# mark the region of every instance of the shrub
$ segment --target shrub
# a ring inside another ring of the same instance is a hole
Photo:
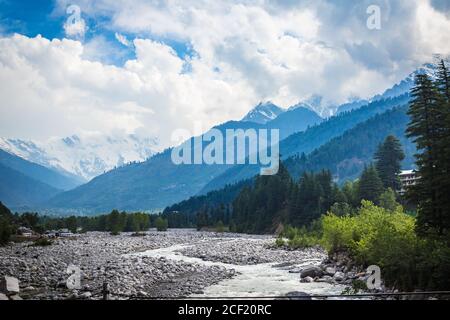
[[[225,232],[225,227],[222,221],[218,221],[217,225],[216,223],[215,231],[221,233]]]
[[[163,217],[158,217],[155,222],[155,224],[157,231],[167,231],[168,227],[168,220],[166,219],[161,218]]]
[[[40,238],[34,241],[33,246],[48,246],[53,244],[53,242],[46,238],[42,237],[43,238]]]
[[[404,290],[410,290],[418,288],[425,289],[446,289],[450,288],[448,277],[450,270],[450,248],[442,241],[433,241],[420,238],[415,234],[415,218],[404,213],[401,206],[396,206],[395,210],[388,210],[378,207],[367,201],[363,201],[357,215],[338,217],[331,213],[322,218],[322,234],[321,243],[329,252],[342,251],[347,251],[357,263],[366,266],[373,264],[378,265],[381,269],[383,279],[388,286],[394,287]]]
[[[279,236],[275,241],[275,245],[278,247],[283,247],[285,244],[285,242],[282,236]]]
[[[319,243],[317,234],[315,234],[314,230],[309,230],[304,227],[300,228],[295,228],[291,226],[287,226],[285,230],[282,235],[284,235],[288,240],[288,246],[295,249],[300,248],[311,247],[316,245]],[[283,243],[284,246],[284,240]]]

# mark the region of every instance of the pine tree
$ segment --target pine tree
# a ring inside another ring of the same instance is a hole
[[[443,234],[443,228],[441,224],[442,218],[442,209],[438,201],[440,184],[439,180],[442,151],[441,147],[442,121],[443,120],[439,105],[441,104],[437,87],[426,74],[416,75],[415,86],[412,90],[412,98],[408,113],[410,117],[410,122],[407,129],[407,136],[413,139],[416,144],[418,152],[416,156],[417,173],[419,178],[415,186],[408,188],[408,197],[418,204],[417,230],[419,234],[423,235],[431,233]]]
[[[390,188],[395,191],[400,189],[400,181],[398,175],[401,169],[401,162],[405,157],[400,141],[393,135],[388,135],[385,140],[378,148],[375,154],[374,158],[376,162],[376,168],[385,189]]]
[[[366,200],[372,201],[372,202],[377,204],[381,194],[383,193],[383,186],[382,182],[374,165],[370,165],[365,168],[360,178],[358,185],[358,195],[359,201]]]
[[[438,142],[439,146],[439,151],[437,163],[439,174],[437,179],[439,180],[439,187],[436,196],[441,210],[440,223],[440,227],[441,233],[449,232],[450,228],[450,71],[442,59],[438,65],[436,80],[436,85],[438,93],[438,104],[440,115],[440,124],[441,128],[440,135]]]

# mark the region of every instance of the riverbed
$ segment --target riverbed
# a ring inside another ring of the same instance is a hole
[[[301,283],[299,271],[306,265],[320,265],[327,255],[317,247],[303,250],[286,250],[273,247],[275,239],[271,236],[260,236],[225,233],[201,232],[190,230],[150,231],[139,237],[133,236],[129,233],[113,236],[107,233],[91,232],[68,239],[58,239],[49,247],[35,247],[25,242],[0,248],[0,274],[17,277],[20,282],[21,296],[27,299],[101,299],[103,282],[108,282],[112,299],[183,298],[222,297],[281,297],[293,292],[301,292],[314,295],[339,294],[346,288],[342,285],[322,282]],[[81,276],[81,287],[69,290],[66,285],[68,276],[67,269],[70,265],[80,268]]]

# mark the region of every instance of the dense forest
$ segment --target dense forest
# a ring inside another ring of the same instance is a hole
[[[199,214],[205,216],[214,216],[223,214],[219,211],[225,211],[222,222],[228,221],[229,213],[231,209],[230,205],[244,187],[249,186],[253,184],[253,179],[248,179],[232,185],[228,185],[223,188],[222,189],[208,192],[206,195],[194,196],[189,199],[165,208],[162,215],[169,221],[169,227],[173,228],[190,227],[195,227],[197,224],[197,215]]]
[[[402,162],[402,168],[413,168],[415,147],[413,143],[406,137],[404,132],[409,121],[407,113],[408,107],[405,105],[377,115],[370,119],[345,132],[342,136],[336,137],[307,155],[304,153],[290,157],[284,161],[285,166],[293,177],[297,179],[305,172],[311,171],[317,172],[325,168],[330,170],[333,175],[333,178],[341,184],[347,180],[353,180],[358,177],[365,165],[371,162],[377,147],[387,135],[393,135],[397,137],[402,144],[406,157]]]

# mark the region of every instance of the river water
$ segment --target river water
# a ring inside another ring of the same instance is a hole
[[[204,289],[203,294],[192,295],[191,297],[264,297],[283,296],[290,292],[303,292],[312,295],[334,295],[339,294],[343,291],[345,287],[341,285],[336,285],[320,282],[304,283],[300,283],[299,273],[291,273],[284,268],[277,267],[278,263],[264,263],[253,265],[240,265],[209,261],[205,261],[199,258],[185,256],[178,251],[193,245],[191,244],[184,244],[182,245],[174,245],[169,247],[145,251],[135,254],[156,258],[162,257],[173,260],[210,266],[220,266],[229,269],[233,269],[237,272],[233,278],[223,280],[217,284],[208,287]],[[320,264],[320,260],[316,259],[305,259],[295,266],[299,267],[303,265],[316,265]]]

